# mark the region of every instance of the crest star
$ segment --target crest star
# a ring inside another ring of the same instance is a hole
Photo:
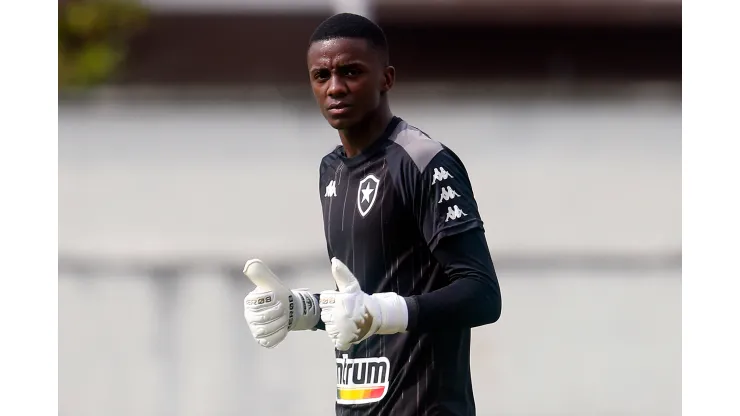
[[[363,188],[361,192],[363,193],[362,202],[368,201],[369,203],[370,199],[370,196],[374,190],[374,189],[371,188],[369,182],[364,190]]]

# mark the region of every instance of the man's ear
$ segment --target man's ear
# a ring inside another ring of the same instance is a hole
[[[381,86],[381,92],[384,94],[391,90],[395,82],[395,68],[392,66],[387,66],[384,71],[383,83]]]

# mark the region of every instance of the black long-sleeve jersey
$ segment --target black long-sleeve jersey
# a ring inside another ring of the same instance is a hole
[[[320,190],[328,255],[342,260],[355,275],[366,293],[394,292],[406,298],[409,309],[409,325],[406,332],[392,335],[375,335],[345,351],[336,351],[337,389],[336,405],[337,415],[475,415],[475,409],[470,370],[470,328],[497,320],[501,309],[500,292],[471,184],[461,160],[448,148],[395,116],[382,136],[359,155],[348,158],[340,145],[323,159],[320,166]]]

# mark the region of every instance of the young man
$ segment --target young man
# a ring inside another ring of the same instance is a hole
[[[321,161],[319,190],[322,204],[326,242],[337,290],[314,294],[304,289],[289,290],[260,260],[249,260],[243,272],[258,286],[245,298],[245,317],[256,340],[268,349],[280,343],[289,331],[324,329],[336,347],[337,367],[337,415],[475,415],[470,368],[471,328],[498,321],[501,310],[501,295],[472,188],[462,161],[448,148],[391,113],[388,98],[395,76],[383,31],[366,18],[351,14],[338,14],[323,22],[314,32],[307,53],[308,69],[313,92],[324,117],[338,132],[341,144]]]

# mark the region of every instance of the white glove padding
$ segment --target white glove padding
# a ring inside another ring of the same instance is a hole
[[[287,337],[288,331],[293,331],[313,329],[320,318],[320,311],[313,295],[306,289],[289,290],[280,280],[260,259],[248,260],[244,268],[244,273],[257,287],[244,298],[244,315],[253,336],[262,347],[273,348]]]
[[[332,273],[337,285],[338,291],[323,291],[320,295],[321,319],[325,324],[325,328],[336,349],[343,351],[375,334],[393,334],[405,331],[408,324],[408,310],[405,300],[397,294],[392,292],[369,295],[363,292],[358,281],[351,271],[340,260],[332,258]]]

